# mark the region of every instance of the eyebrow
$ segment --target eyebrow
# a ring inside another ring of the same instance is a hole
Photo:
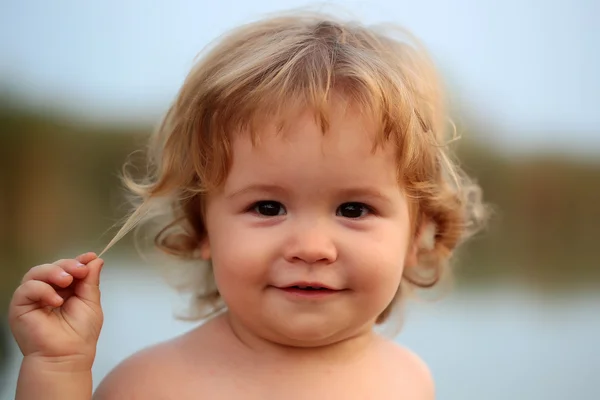
[[[337,191],[337,193],[340,197],[349,198],[366,198],[381,201],[387,203],[391,203],[391,199],[379,190],[373,187],[367,186],[363,187],[356,187],[344,188]],[[227,195],[226,198],[230,199],[254,192],[269,193],[276,195],[281,195],[287,192],[282,186],[271,184],[251,184],[233,192]]]
[[[383,193],[379,190],[373,187],[368,186],[364,187],[357,187],[341,189],[339,192],[342,197],[346,197],[350,198],[354,197],[365,198],[376,200],[387,203],[391,203],[390,197]]]
[[[271,184],[251,184],[235,191],[225,196],[228,199],[230,199],[241,196],[248,193],[257,192],[266,193],[281,194],[285,192],[285,189],[280,186]]]

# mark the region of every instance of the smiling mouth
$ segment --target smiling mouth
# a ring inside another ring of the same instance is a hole
[[[289,295],[293,298],[322,298],[342,292],[342,290],[331,289],[327,287],[312,285],[313,286],[305,285],[294,285],[290,286],[277,288],[288,295]]]
[[[311,291],[336,291],[325,287],[317,286],[308,286],[294,285],[296,286],[292,286],[284,288],[285,289],[293,289]]]

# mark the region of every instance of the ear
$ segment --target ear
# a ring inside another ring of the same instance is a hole
[[[199,247],[201,259],[206,261],[210,260],[211,256],[211,254],[210,243],[207,234],[203,240],[202,238],[202,240]]]
[[[417,236],[415,236],[409,246],[405,259],[405,267],[409,268],[416,267],[418,263],[419,240]]]
[[[405,262],[405,267],[416,267],[418,264],[418,259],[419,251],[423,249],[432,249],[434,246],[435,228],[434,224],[426,220],[423,220],[417,230],[407,251]]]

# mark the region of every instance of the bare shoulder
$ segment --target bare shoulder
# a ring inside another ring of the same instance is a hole
[[[390,341],[385,341],[386,361],[392,372],[397,375],[397,382],[402,382],[402,391],[406,393],[406,398],[422,400],[433,400],[435,397],[435,386],[432,374],[429,368],[423,360],[415,353],[407,348]]]
[[[94,393],[94,400],[155,399],[168,398],[167,394],[172,393],[174,382],[172,378],[177,371],[177,365],[181,364],[178,355],[177,347],[174,341],[170,341],[146,348],[134,354],[117,365],[101,382]]]
[[[170,340],[144,349],[134,354],[122,362],[107,375],[97,388],[94,394],[94,400],[150,400],[198,398],[198,393],[210,394],[207,377],[214,369],[216,359],[214,350],[219,348],[219,342],[220,334],[218,321],[213,320],[205,323],[181,335]]]

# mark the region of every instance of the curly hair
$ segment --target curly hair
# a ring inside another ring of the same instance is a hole
[[[158,223],[159,230],[154,239],[157,248],[181,260],[192,260],[196,269],[204,268],[203,280],[192,284],[197,313],[189,318],[203,318],[225,309],[214,281],[211,263],[200,260],[199,245],[207,233],[204,222],[204,201],[206,194],[220,187],[227,178],[231,160],[231,132],[247,129],[256,141],[258,128],[265,119],[278,115],[283,125],[288,111],[301,107],[313,111],[325,133],[329,127],[328,105],[333,94],[341,94],[358,106],[362,112],[378,121],[377,147],[392,142],[397,146],[398,175],[413,204],[411,208],[416,227],[429,222],[433,228],[428,245],[423,244],[418,254],[418,266],[405,269],[403,281],[414,288],[428,288],[436,285],[449,269],[448,262],[457,247],[480,228],[486,217],[486,209],[482,201],[480,188],[467,177],[452,158],[448,144],[454,136],[446,113],[442,86],[432,62],[421,44],[408,31],[392,26],[368,27],[356,22],[344,21],[319,13],[296,13],[265,18],[235,29],[211,47],[191,71],[149,145],[147,176],[137,181],[126,173],[123,180],[135,200],[135,209],[107,248],[143,221]],[[378,323],[384,322],[401,295],[398,287],[398,295],[378,319]]]

